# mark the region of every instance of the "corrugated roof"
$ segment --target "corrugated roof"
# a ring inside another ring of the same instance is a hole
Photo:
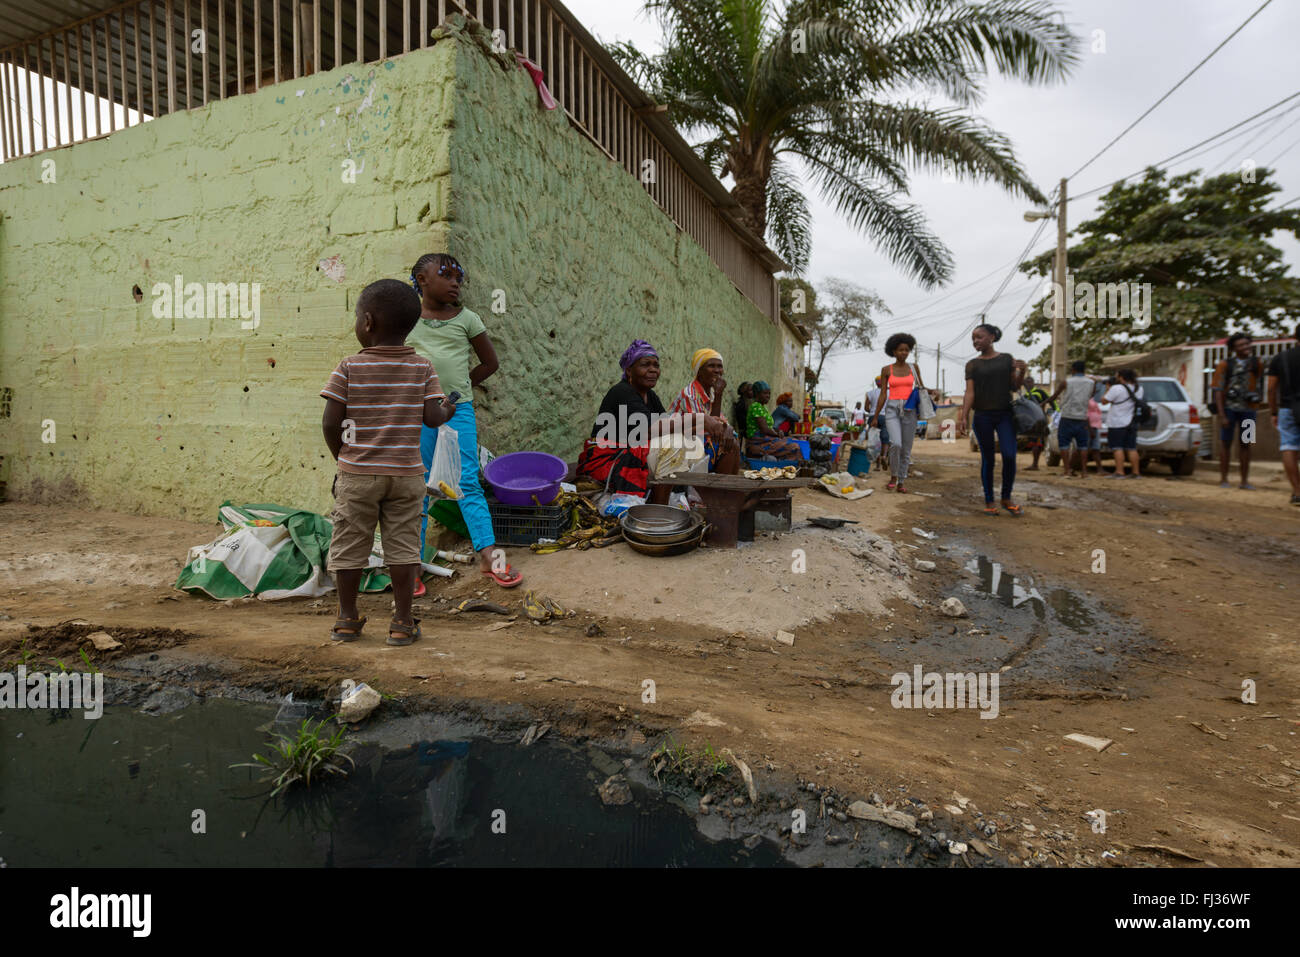
[[[0,49],[45,34],[87,17],[101,13],[121,5],[121,0],[5,0],[0,16]]]

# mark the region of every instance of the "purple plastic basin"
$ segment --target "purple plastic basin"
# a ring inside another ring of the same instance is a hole
[[[503,455],[492,460],[483,471],[485,477],[500,502],[509,505],[534,506],[533,496],[543,505],[551,503],[559,493],[561,482],[569,468],[562,459],[549,454],[537,452],[517,452]]]

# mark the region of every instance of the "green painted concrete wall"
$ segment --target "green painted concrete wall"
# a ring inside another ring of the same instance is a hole
[[[494,451],[534,446],[574,462],[606,390],[622,377],[617,360],[633,339],[644,338],[661,352],[662,377],[656,390],[667,406],[690,378],[690,356],[701,347],[715,348],[724,355],[731,398],[740,381],[774,377],[781,348],[781,331],[742,295],[691,237],[678,229],[638,181],[570,126],[561,108],[546,112],[529,77],[519,69],[504,69],[475,44],[461,43],[458,47],[455,121],[452,148],[453,190],[451,249],[468,271],[465,302],[486,320],[502,366],[476,399],[483,442]],[[505,314],[491,313],[493,290],[504,293]]]
[[[356,294],[377,277],[404,278],[418,255],[447,247],[467,268],[466,304],[483,315],[501,359],[501,370],[476,394],[483,443],[497,452],[536,447],[574,460],[602,395],[619,376],[617,357],[633,337],[650,339],[665,357],[660,393],[667,403],[688,379],[690,353],[705,344],[723,351],[732,383],[772,375],[778,368],[781,332],[736,290],[695,242],[677,230],[636,181],[569,126],[560,111],[543,111],[525,73],[503,66],[468,32],[454,28],[433,47],[372,66],[328,72],[160,119],[100,140],[0,165],[0,389],[12,389],[9,418],[0,418],[0,454],[6,457],[10,497],[210,520],[222,499],[277,502],[326,512],[334,467],[321,439],[319,390],[339,358],[358,349],[351,327]],[[260,315],[256,328],[238,318],[155,318],[153,289],[180,274],[186,283],[260,283]],[[505,313],[493,313],[493,290],[504,293]],[[343,266],[342,282],[327,275],[331,258]],[[54,420],[54,443],[41,441],[45,421]],[[343,182],[350,159],[356,182]]]
[[[0,165],[0,387],[12,388],[11,417],[0,421],[0,452],[9,460],[9,497],[212,520],[222,499],[280,502],[325,511],[335,466],[321,438],[319,391],[339,358],[359,348],[351,329],[355,296],[372,279],[404,275],[417,256],[446,233],[453,50],[447,47],[376,65],[324,73],[153,121],[99,140]],[[255,329],[234,318],[155,318],[153,288],[179,275],[187,282],[260,283],[260,315]],[[317,268],[333,256],[344,266],[342,283]],[[54,420],[54,443],[41,442],[44,420]],[[355,162],[355,182],[344,183],[345,159]],[[56,183],[41,182],[52,159]]]

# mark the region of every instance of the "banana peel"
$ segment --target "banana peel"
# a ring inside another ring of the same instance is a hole
[[[551,616],[551,612],[539,598],[534,590],[530,590],[525,593],[523,603],[525,611],[530,620],[541,622],[548,620]]]
[[[482,611],[507,615],[511,613],[509,608],[480,598],[469,598],[462,601],[454,607],[457,612]]]
[[[524,597],[524,609],[530,619],[539,623],[554,619],[570,618],[575,616],[576,612],[566,609],[557,602],[546,596],[540,596],[533,590],[529,590]]]

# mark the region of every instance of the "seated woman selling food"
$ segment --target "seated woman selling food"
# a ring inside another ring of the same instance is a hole
[[[610,388],[603,399],[589,438],[585,442],[577,464],[577,477],[602,484],[608,493],[646,496],[648,489],[649,470],[647,460],[652,425],[657,417],[664,415],[665,409],[654,389],[660,374],[659,355],[647,341],[637,339],[631,344],[619,360],[623,373],[623,379]]]
[[[683,388],[669,409],[670,415],[699,416],[691,425],[692,435],[703,431],[709,471],[724,474],[738,474],[741,456],[739,441],[735,433],[722,416],[722,406],[725,392],[724,365],[721,355],[713,349],[704,348],[697,351],[692,358],[693,379]]]
[[[778,396],[776,406],[772,414],[775,428],[783,434],[788,435],[801,420],[801,416],[793,408],[793,398],[792,393],[788,392]]]
[[[766,407],[771,397],[771,388],[766,382],[756,381],[753,385],[754,400],[749,407],[746,426],[747,454],[753,458],[798,461],[804,459],[800,447],[792,440],[784,437],[775,429],[773,417]]]
[[[659,355],[647,341],[635,340],[620,359],[624,379],[609,389],[577,463],[576,477],[603,485],[607,493],[646,496],[651,475],[677,474],[680,469],[693,470],[707,467],[707,441],[719,450],[717,463],[726,465],[726,420],[707,414],[691,422],[694,437],[702,433],[706,442],[683,441],[672,433],[682,433],[687,415],[666,413],[654,389],[660,375]],[[660,485],[651,500],[662,504],[667,501],[670,486]]]

